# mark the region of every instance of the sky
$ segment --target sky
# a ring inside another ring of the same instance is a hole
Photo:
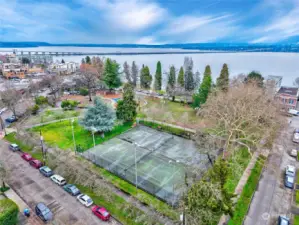
[[[0,41],[39,41],[53,43],[69,43],[120,44],[129,43],[136,44],[196,43],[294,43],[299,44],[299,0],[0,0]]]

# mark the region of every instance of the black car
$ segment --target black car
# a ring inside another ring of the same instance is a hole
[[[9,145],[9,149],[13,151],[20,151],[20,149],[18,145],[14,143]]]
[[[82,193],[80,191],[75,185],[71,184],[68,184],[64,186],[63,189],[69,193],[74,196],[76,196]]]
[[[54,174],[52,170],[48,167],[46,166],[41,167],[39,169],[40,173],[44,175],[45,177],[49,177],[53,175]]]
[[[43,203],[38,203],[35,208],[36,215],[40,217],[42,220],[46,222],[52,220],[53,216],[53,214],[47,206]]]
[[[13,122],[17,121],[17,117],[13,115],[10,117],[5,119],[5,121],[9,123],[13,123]]]

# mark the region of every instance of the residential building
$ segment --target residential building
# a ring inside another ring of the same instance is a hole
[[[2,66],[1,70],[2,74],[5,78],[18,78],[22,79],[25,78],[25,74],[28,72],[28,68],[19,63],[3,63]]]
[[[50,73],[51,72],[55,72],[62,75],[66,75],[74,73],[79,69],[79,64],[74,62],[67,62],[63,63],[54,63],[49,66]]]
[[[281,104],[282,108],[283,109],[287,111],[287,110],[292,109],[296,109],[298,101],[298,88],[294,87],[288,87],[282,86],[277,93],[275,97],[277,101]]]

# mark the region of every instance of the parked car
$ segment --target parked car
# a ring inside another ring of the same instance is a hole
[[[91,206],[93,203],[92,199],[88,196],[84,194],[81,194],[77,196],[77,200],[79,200],[79,202],[87,207]]]
[[[292,149],[290,152],[290,156],[297,158],[297,153],[298,153],[296,149]]]
[[[66,180],[61,176],[56,174],[54,175],[52,175],[51,178],[52,181],[61,186],[66,184]]]
[[[299,133],[299,128],[295,128],[293,133]]]
[[[9,149],[13,151],[20,151],[20,149],[18,145],[14,143],[9,145]]]
[[[53,219],[53,214],[49,208],[43,203],[38,203],[35,208],[36,215],[38,216],[45,222],[49,221]]]
[[[290,165],[289,164],[286,168],[286,170],[285,174],[288,176],[294,177],[296,172],[296,170],[294,166]]]
[[[36,159],[31,159],[33,160],[29,161],[29,164],[33,167],[37,169],[38,169],[43,166],[42,162],[40,162],[40,161]]]
[[[22,153],[21,157],[25,160],[27,161],[31,161],[33,159],[31,155],[27,153]]]
[[[299,133],[295,133],[294,132],[292,141],[296,143],[299,143]]]
[[[299,115],[299,111],[298,111],[294,109],[289,109],[288,113],[294,116],[298,116]]]
[[[294,177],[286,175],[285,176],[285,186],[289,188],[293,189],[294,185]]]
[[[290,219],[284,216],[279,216],[278,219],[278,225],[290,225]]]
[[[53,175],[54,174],[52,170],[48,167],[46,166],[41,167],[39,169],[40,173],[44,175],[45,177],[49,177]]]
[[[92,207],[92,212],[99,218],[104,221],[108,221],[110,218],[110,214],[105,208],[98,206],[96,206],[96,205]]]
[[[71,184],[68,184],[64,186],[63,189],[67,192],[74,196],[76,196],[80,194],[81,193],[80,191],[75,185]]]
[[[13,122],[17,121],[17,117],[13,115],[12,116],[5,119],[5,121],[9,123],[13,123]]]

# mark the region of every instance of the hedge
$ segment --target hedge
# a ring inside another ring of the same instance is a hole
[[[18,216],[19,210],[17,205],[12,200],[5,198],[7,199],[0,200],[0,225],[16,225],[18,221]]]
[[[139,120],[139,123],[145,126],[151,127],[151,128],[164,131],[178,136],[190,139],[192,133],[182,129],[157,123],[150,121]]]

